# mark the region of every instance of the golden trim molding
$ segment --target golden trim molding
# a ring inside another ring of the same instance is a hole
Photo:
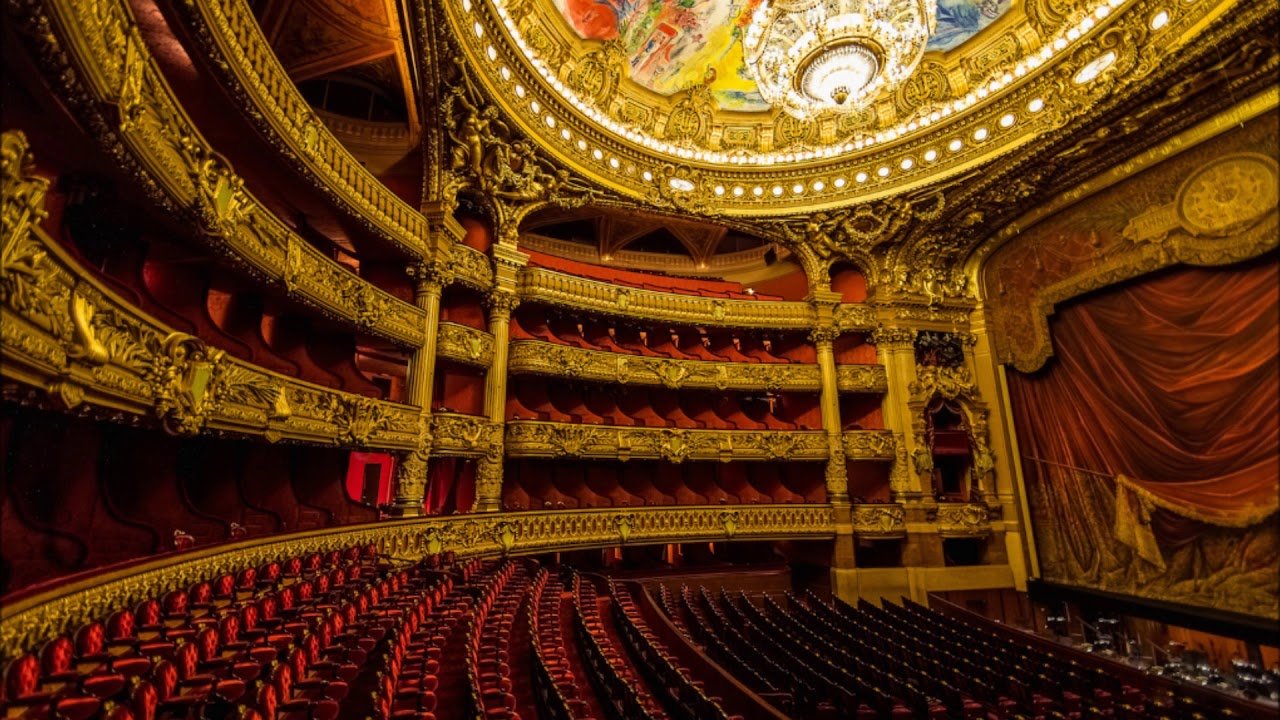
[[[242,102],[244,114],[305,180],[382,238],[412,256],[432,257],[434,251],[425,241],[434,231],[427,219],[378,180],[339,142],[302,96],[272,50],[247,2],[240,0],[185,0],[173,3],[232,94]]]
[[[379,553],[408,561],[439,552],[453,552],[462,558],[528,554],[595,547],[734,540],[829,539],[836,535],[832,508],[824,504],[785,504],[777,505],[681,506],[565,510],[445,516],[366,524],[263,537],[195,549],[96,574],[57,586],[48,591],[4,603],[0,610],[0,655],[9,658],[32,649],[54,635],[72,630],[91,619],[102,620],[117,609],[239,569],[313,553],[373,544]]]
[[[510,343],[508,366],[510,375],[532,375],[559,377],[625,385],[661,386],[673,389],[700,388],[723,390],[756,390],[816,392],[822,388],[818,365],[797,363],[741,363],[652,357],[589,349],[537,340],[517,340]],[[857,393],[883,393],[887,391],[887,380],[883,365],[845,365],[837,369],[840,392]]]
[[[662,427],[613,426],[521,420],[511,420],[505,426],[505,451],[508,458],[553,458],[566,457],[625,460],[634,459],[658,459],[678,463],[686,460],[735,461],[787,460],[792,461],[826,461],[829,456],[828,435],[822,430],[759,431],[691,429]],[[854,460],[892,460],[894,456],[894,438],[889,431],[850,431],[842,435],[846,458]]]
[[[777,329],[810,329],[816,320],[812,307],[806,302],[727,299],[670,293],[628,287],[539,268],[525,268],[519,275],[518,293],[522,302],[533,302],[610,315],[687,325]],[[840,305],[841,331],[871,330],[876,324],[875,312],[870,306],[859,304]]]
[[[134,308],[77,264],[63,247],[36,226],[42,215],[47,180],[25,176],[21,167],[27,158],[25,141],[18,132],[3,134],[3,263],[0,267],[0,353],[6,398],[20,402],[47,403],[67,410],[87,405],[111,419],[130,422],[137,416],[152,417],[170,434],[232,433],[319,444],[399,450],[417,449],[422,416],[418,408],[337,391],[267,371],[234,358],[191,335],[175,332]]]
[[[244,268],[332,318],[405,347],[422,346],[423,311],[370,284],[325,255],[290,229],[244,187],[244,182],[202,136],[182,108],[151,55],[127,4],[110,0],[93,3],[50,3],[48,28],[41,37],[74,68],[74,76],[58,71],[55,63],[44,63],[50,70],[50,82],[99,132],[91,131],[108,154],[123,161],[147,194],[167,209],[194,220],[206,245]]]
[[[494,339],[491,333],[456,323],[441,320],[438,326],[436,351],[438,356],[469,365],[486,368],[491,365],[494,354]]]

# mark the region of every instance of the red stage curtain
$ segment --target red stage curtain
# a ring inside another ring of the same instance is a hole
[[[1276,511],[1280,409],[1277,364],[1277,304],[1280,299],[1279,267],[1273,255],[1251,264],[1219,269],[1182,268],[1086,299],[1060,311],[1052,323],[1055,357],[1039,374],[1009,373],[1011,401],[1028,480],[1042,485],[1071,483],[1073,473],[1084,470],[1114,479],[1116,490],[1116,539],[1134,548],[1141,558],[1163,567],[1159,545],[1176,546],[1195,538],[1204,523],[1232,527],[1254,525]]]

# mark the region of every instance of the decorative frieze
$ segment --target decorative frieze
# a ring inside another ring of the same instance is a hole
[[[507,457],[553,458],[568,457],[610,459],[659,459],[678,463],[686,460],[739,461],[782,460],[805,461],[827,461],[829,454],[827,434],[819,430],[767,431],[626,427],[516,420],[507,423],[505,443]],[[844,434],[843,440],[848,458],[866,460],[893,459],[893,443],[891,434],[880,431],[855,431]]]
[[[904,538],[907,533],[905,508],[899,503],[859,503],[852,506],[852,520],[854,532],[859,538],[874,539]]]
[[[939,503],[932,519],[936,522],[939,535],[946,537],[982,537],[991,534],[990,516],[986,505],[978,503]]]

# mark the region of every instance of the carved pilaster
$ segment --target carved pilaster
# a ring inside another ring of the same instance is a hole
[[[480,513],[496,512],[501,510],[501,500],[504,471],[503,460],[504,450],[500,434],[490,445],[483,456],[477,460],[476,481],[476,498],[474,511]]]

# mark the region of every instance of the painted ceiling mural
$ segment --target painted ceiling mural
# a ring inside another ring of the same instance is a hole
[[[629,60],[630,78],[642,86],[666,96],[706,81],[722,110],[753,112],[769,110],[744,62],[741,38],[754,12],[763,0],[554,0],[559,11],[580,37],[589,40],[619,40]],[[959,46],[1008,10],[1012,0],[938,0],[937,28],[926,49],[932,51],[947,51]]]

